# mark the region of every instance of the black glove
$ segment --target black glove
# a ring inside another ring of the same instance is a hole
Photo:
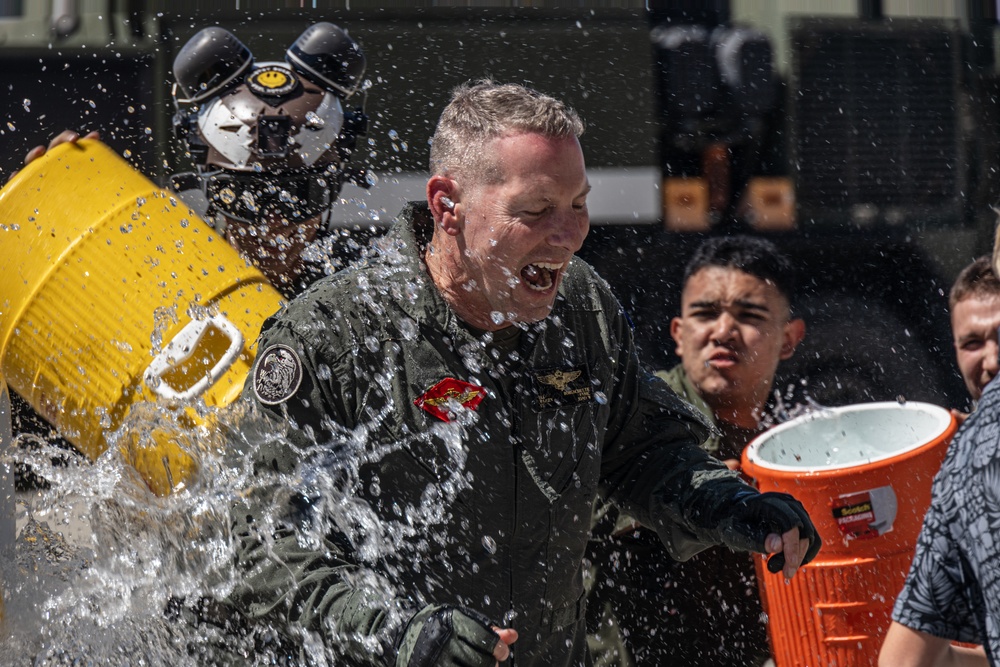
[[[734,548],[765,553],[765,538],[772,533],[781,535],[795,527],[799,529],[800,538],[809,540],[809,547],[803,561],[803,565],[812,561],[819,552],[822,542],[808,514],[800,502],[789,494],[773,492],[762,493],[748,492],[737,497],[729,516],[723,523],[723,532],[726,544]],[[772,573],[781,572],[785,563],[784,554],[779,551],[768,559],[767,568]]]
[[[500,639],[498,634],[491,628],[488,619],[471,610],[443,605],[429,605],[418,612],[409,622],[403,632],[398,646],[395,667],[494,667],[497,662],[492,652]]]

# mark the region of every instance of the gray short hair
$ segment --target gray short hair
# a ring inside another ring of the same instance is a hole
[[[584,125],[577,113],[565,103],[527,87],[515,84],[499,84],[487,79],[459,86],[453,91],[451,100],[442,113],[432,140],[430,155],[430,169],[432,174],[454,177],[460,173],[471,174],[477,179],[490,181],[499,177],[496,164],[492,162],[484,149],[488,142],[501,137],[524,133],[536,133],[548,137],[580,137],[584,131]]]

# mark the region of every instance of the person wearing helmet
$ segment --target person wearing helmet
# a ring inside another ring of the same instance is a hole
[[[206,203],[205,218],[284,295],[290,298],[321,276],[332,272],[357,255],[361,243],[376,230],[331,229],[330,210],[345,181],[369,188],[366,170],[348,165],[358,137],[368,130],[362,103],[354,107],[347,102],[361,90],[367,61],[359,45],[341,28],[330,23],[316,23],[305,30],[286,52],[283,62],[255,62],[251,51],[226,29],[207,27],[191,37],[173,61],[175,113],[173,120],[174,134],[194,163],[197,170],[174,175],[170,186],[188,199],[199,191]],[[67,130],[25,155],[25,165],[57,145],[81,138],[78,132]],[[99,138],[98,132],[91,132],[84,138]]]
[[[186,198],[197,188],[207,201],[206,219],[287,298],[293,296],[320,277],[332,272],[360,254],[362,243],[377,230],[330,229],[330,210],[345,181],[368,187],[364,170],[347,165],[358,136],[366,133],[367,121],[362,104],[353,107],[347,101],[361,91],[366,61],[360,46],[340,26],[320,22],[307,28],[286,51],[283,61],[255,63],[251,51],[230,32],[218,27],[205,28],[192,37],[178,53],[173,64],[176,111],[173,120],[175,135],[194,161],[197,171],[173,176],[171,186]],[[27,434],[71,451],[76,449],[62,438],[16,393],[11,391],[14,434]],[[68,129],[52,139],[47,146],[37,146],[25,155],[25,165],[58,145],[79,140],[80,133]],[[46,485],[31,470],[19,465],[16,473],[19,490]],[[98,132],[90,132],[82,138],[99,139]]]
[[[354,254],[335,243],[317,243],[316,253],[306,250],[319,239],[340,240],[335,230],[329,229],[329,211],[345,180],[367,187],[364,170],[347,167],[358,135],[365,133],[367,120],[361,108],[351,108],[347,101],[360,90],[366,62],[360,47],[344,30],[330,23],[317,23],[306,30],[287,51],[283,62],[255,62],[250,50],[233,35],[220,27],[204,28],[181,49],[174,62],[175,134],[197,165],[197,172],[175,176],[173,182],[179,191],[185,184],[199,187],[208,203],[207,219],[287,297],[319,277],[333,271]]]

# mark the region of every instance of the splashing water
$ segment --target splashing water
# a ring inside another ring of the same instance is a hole
[[[253,469],[254,452],[286,437],[284,428],[236,403],[228,409],[137,403],[121,426],[108,436],[109,449],[92,463],[34,436],[20,436],[7,458],[47,480],[49,487],[20,500],[21,527],[12,562],[4,562],[5,628],[0,637],[0,652],[6,665],[202,665],[237,656],[237,664],[272,664],[279,649],[261,650],[261,636],[232,633],[215,622],[201,622],[199,601],[224,600],[242,580],[232,565],[237,547],[230,530],[230,507],[255,493],[278,490],[259,522],[275,527],[285,516],[292,491],[306,489],[315,501],[309,524],[302,527],[302,543],[317,545],[332,530],[348,538],[361,562],[373,563],[405,551],[405,558],[432,557],[445,534],[439,528],[448,518],[447,507],[469,483],[464,472],[466,451],[461,433],[476,415],[456,403],[450,406],[457,418],[413,439],[432,438],[446,447],[448,466],[443,482],[427,486],[416,505],[398,508],[398,520],[377,516],[370,506],[357,498],[364,482],[369,494],[378,495],[378,481],[362,482],[361,467],[412,443],[404,441],[372,448],[366,435],[389,411],[376,415],[371,424],[302,449],[297,467],[289,474],[261,473]],[[155,497],[129,464],[164,436],[197,461],[197,471],[181,489],[166,497]],[[318,664],[336,664],[330,647],[309,646]],[[391,586],[372,574],[369,589],[382,592],[387,602],[396,595]],[[70,529],[82,521],[90,530],[74,535]],[[302,629],[282,628],[293,635],[305,635]],[[392,369],[377,374],[385,381]]]
[[[767,411],[761,416],[760,424],[764,430],[780,424],[814,412],[826,410],[828,408],[818,403],[806,390],[801,397],[795,385],[790,384],[786,387],[784,393],[775,387],[772,394],[774,400],[768,407]]]

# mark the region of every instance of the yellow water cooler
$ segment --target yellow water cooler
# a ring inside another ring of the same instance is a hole
[[[153,401],[224,406],[236,399],[254,359],[254,343],[264,320],[281,306],[281,297],[258,270],[244,261],[230,245],[175,196],[157,187],[108,147],[94,139],[60,145],[25,167],[0,191],[0,303],[0,367],[9,385],[91,460],[107,449],[106,435],[118,427],[136,402]],[[154,492],[163,495],[184,485],[197,463],[165,434],[154,447],[144,446],[124,453]]]

